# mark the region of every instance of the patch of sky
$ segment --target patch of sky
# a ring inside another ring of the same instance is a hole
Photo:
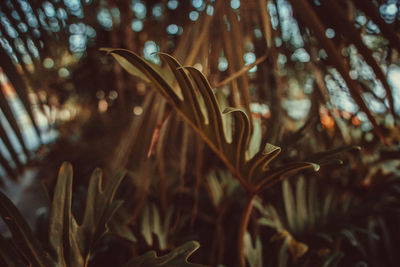
[[[39,52],[32,39],[28,38],[27,41],[27,43],[28,49],[35,58],[38,58],[39,56]]]
[[[19,24],[18,22],[18,27],[19,31],[23,32],[27,32],[28,28],[28,27],[25,23],[21,22]]]
[[[291,60],[294,61],[298,61],[304,63],[309,62],[310,60],[310,56],[307,51],[303,48],[297,48],[293,54],[292,53]]]
[[[120,23],[120,10],[116,7],[115,7],[111,9],[110,12],[113,19],[114,17],[114,20],[118,26]]]
[[[225,57],[221,56],[218,60],[218,68],[220,71],[224,71],[227,70],[228,66],[228,61]]]
[[[146,11],[147,13],[146,7],[143,3],[139,2],[134,2],[132,6],[132,10],[137,18],[140,19],[144,19],[146,16]]]
[[[240,6],[240,1],[238,0],[231,0],[230,4],[231,8],[236,9],[238,9]]]
[[[279,53],[277,59],[277,63],[278,61],[279,68],[283,68],[287,61],[287,59],[286,55],[282,54]]]
[[[8,137],[12,147],[13,147],[18,156],[22,156],[20,155],[24,152],[23,151],[22,147],[16,135],[12,129],[10,124],[9,123],[6,119],[4,119],[5,116],[3,112],[0,112],[1,117],[0,122],[1,120],[1,125],[7,134],[7,138]]]
[[[368,20],[367,27],[367,33],[374,34],[379,34],[380,32],[380,31],[377,25],[370,20],[369,22]]]
[[[262,31],[260,29],[256,28],[255,30],[254,28],[254,35],[256,38],[257,39],[261,39],[262,37]]]
[[[191,21],[196,21],[199,17],[199,13],[196,11],[192,11],[189,13],[189,17]]]
[[[104,28],[108,30],[109,30],[113,27],[112,18],[109,10],[105,8],[101,8],[98,12],[97,15],[97,19],[100,25]]]
[[[142,20],[138,19],[134,19],[131,24],[131,26],[132,30],[136,32],[140,32],[143,28],[143,24]]]
[[[336,107],[342,110],[347,111],[354,114],[358,111],[358,107],[350,95],[348,88],[344,81],[340,75],[334,68],[330,70],[331,75],[325,75],[325,83],[329,93],[332,104]]]
[[[214,12],[214,7],[211,5],[207,5],[207,7],[206,11],[207,15],[212,16]]]
[[[303,92],[306,94],[311,94],[313,92],[314,80],[313,78],[309,77],[308,77],[305,82],[303,86]]]
[[[306,99],[294,100],[285,99],[282,104],[283,107],[286,111],[289,116],[290,117],[295,120],[301,120],[305,119],[308,114],[309,111],[311,106],[311,102],[309,99],[305,98]]]
[[[34,29],[32,32],[34,37],[39,38],[41,35],[40,31],[38,29]],[[41,40],[38,41],[41,43],[41,48],[43,48],[43,44]]]
[[[66,20],[68,17],[68,15],[66,11],[64,10],[66,9],[60,8],[57,11],[57,17],[61,20]]]
[[[19,0],[20,6],[24,13],[27,13],[32,12],[32,9],[29,3],[25,0],[21,0],[20,1]]]
[[[161,20],[163,15],[163,8],[161,4],[156,4],[152,9],[152,14],[157,20]]]
[[[335,32],[332,28],[328,28],[327,30],[326,28],[325,34],[327,38],[331,39],[335,37]]]
[[[144,45],[143,54],[144,58],[153,62],[156,64],[160,64],[161,62],[159,56],[154,54],[155,53],[160,51],[159,47],[154,41],[148,40],[150,41],[146,41]]]
[[[169,34],[173,35],[178,33],[179,28],[178,27],[176,24],[172,24],[168,25],[166,29],[168,33]]]
[[[397,114],[400,115],[400,67],[393,64],[389,67],[388,74],[388,82],[391,86],[392,88],[392,92],[394,103],[394,107]]]
[[[379,11],[381,15],[381,16],[386,22],[391,23],[395,20],[398,11],[398,7],[396,6],[396,2],[398,1],[386,1],[388,2],[384,4],[379,7]]]
[[[15,10],[14,9],[11,13],[11,16],[15,19],[19,21],[21,20],[21,19],[17,11]]]
[[[1,37],[0,40],[0,44],[6,52],[10,55],[14,55],[15,60],[16,59],[14,53],[14,52],[11,46],[7,40],[3,37]]]
[[[371,93],[367,92],[368,93],[363,93],[363,98],[368,107],[373,113],[380,114],[384,113],[388,110],[387,109],[384,104],[376,100],[376,99]]]
[[[19,38],[15,38],[17,39],[14,39],[14,46],[20,54],[26,54],[27,52],[24,42]]]
[[[49,30],[49,27],[46,21],[47,18],[43,11],[44,10],[38,9],[37,12],[39,19],[39,21],[42,26],[45,30]]]
[[[55,8],[54,8],[53,4],[47,1],[42,4],[44,11],[46,15],[46,16],[50,18],[55,16],[56,14]]]
[[[367,18],[363,15],[359,14],[361,15],[359,15],[355,17],[355,21],[359,24],[363,26],[367,23]]]
[[[64,4],[69,12],[71,14],[77,17],[82,18],[83,18],[83,11],[80,0],[64,0]]]
[[[29,26],[31,26],[33,28],[37,28],[39,27],[39,23],[35,15],[31,12],[32,13],[26,13],[27,23],[28,21]]]
[[[178,9],[177,8],[179,4],[180,3],[176,0],[171,0],[167,2],[167,7],[172,10]]]
[[[22,54],[22,59],[24,63],[28,65],[31,64],[32,64],[32,58],[29,56],[31,55],[25,54],[23,56]]]
[[[282,44],[283,43],[281,38],[277,37],[273,40],[275,40],[275,43],[276,47],[280,47]]]
[[[86,25],[85,29],[86,27],[85,34],[90,38],[95,38],[96,36],[96,32],[94,28],[88,25]]]
[[[255,62],[256,61],[256,57],[254,53],[252,52],[249,52],[245,53],[243,57],[246,65],[249,65]]]
[[[50,18],[49,20],[49,24],[51,31],[56,32],[58,32],[60,29],[59,23],[58,23],[57,19],[53,18]]]
[[[18,33],[12,26],[10,22],[7,17],[6,17],[4,13],[0,12],[0,22],[6,30],[8,35],[12,38],[14,39],[14,38],[18,37]]]
[[[192,6],[197,9],[201,9],[204,4],[203,0],[192,0]]]
[[[282,0],[280,0],[276,3],[278,4],[278,9],[280,20],[282,31],[282,39],[285,41],[289,41],[292,35],[292,28],[293,24],[292,21],[293,19],[290,5],[286,1]]]
[[[299,48],[303,47],[304,46],[304,42],[302,37],[296,20],[293,19],[292,24],[291,31],[291,43],[294,47]]]
[[[79,34],[74,34],[69,37],[69,41],[70,47],[71,52],[81,52],[85,51],[87,42],[87,38],[85,35]]]
[[[269,12],[271,20],[271,24],[273,29],[277,29],[277,28],[279,21],[277,14],[277,10],[275,4],[272,3],[272,1],[269,1],[267,5],[267,8]]]

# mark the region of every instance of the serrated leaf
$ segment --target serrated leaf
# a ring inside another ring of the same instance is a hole
[[[250,121],[246,113],[240,109],[230,108],[226,108],[222,115],[219,104],[208,81],[202,73],[193,67],[182,67],[176,59],[164,53],[159,53],[159,57],[166,62],[173,72],[182,93],[182,97],[178,96],[172,87],[161,75],[159,71],[154,68],[147,62],[134,53],[124,49],[107,49],[106,51],[113,56],[118,61],[123,58],[133,65],[154,84],[156,88],[168,101],[222,160],[246,190],[253,193],[264,189],[275,182],[269,183],[268,179],[277,179],[288,172],[316,166],[309,163],[303,163],[295,166],[291,165],[286,168],[282,168],[270,175],[266,167],[271,160],[280,153],[280,148],[267,144],[266,149],[256,152],[253,144],[251,148],[251,154],[255,155],[251,158],[247,158],[251,133],[253,132]],[[224,127],[223,115],[231,114],[233,123],[232,138],[227,139],[225,132],[228,127]],[[125,61],[121,66],[126,66]],[[270,151],[270,146],[274,148]]]
[[[203,265],[190,263],[186,260],[200,247],[199,243],[195,241],[190,241],[174,249],[166,255],[158,257],[155,251],[151,251],[141,256],[136,257],[131,260],[122,266],[124,267],[155,267],[159,266],[170,267],[206,267]]]
[[[102,177],[102,173],[100,169],[96,169],[93,173],[90,180],[86,202],[86,205],[82,224],[77,227],[77,241],[81,250],[84,255],[88,255],[89,251],[102,237],[108,230],[107,225],[116,211],[122,204],[124,202],[118,201],[114,201],[114,197],[117,189],[126,173],[124,172],[118,172],[109,180],[107,184],[103,186]]]

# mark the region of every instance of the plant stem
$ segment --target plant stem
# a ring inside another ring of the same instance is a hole
[[[243,210],[242,216],[239,227],[238,244],[238,248],[239,266],[241,267],[245,267],[245,253],[244,248],[245,250],[244,243],[244,239],[247,228],[252,210],[253,205],[253,201],[256,195],[255,194],[251,194],[248,198]]]

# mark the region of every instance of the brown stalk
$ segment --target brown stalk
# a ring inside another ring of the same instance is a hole
[[[185,65],[193,65],[194,62],[199,52],[202,45],[204,45],[204,41],[209,33],[211,23],[221,6],[221,3],[225,1],[217,1],[215,6],[214,15],[212,16],[207,15],[206,12],[203,12],[204,21],[202,27],[200,34],[193,44],[193,45],[189,53],[185,59],[184,64]]]
[[[229,83],[238,78],[244,74],[246,74],[249,70],[266,60],[268,56],[270,50],[268,50],[268,51],[266,54],[259,58],[253,63],[249,65],[244,66],[239,70],[228,77],[213,87],[218,88],[219,88]]]
[[[243,210],[241,219],[239,227],[238,239],[237,248],[238,246],[239,265],[240,267],[244,267],[246,266],[245,262],[244,239],[245,235],[249,222],[249,221],[253,206],[253,201],[256,195],[255,194],[251,194],[247,199]]]

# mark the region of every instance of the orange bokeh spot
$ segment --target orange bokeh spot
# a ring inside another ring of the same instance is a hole
[[[352,124],[355,126],[360,126],[361,125],[361,121],[360,120],[357,116],[353,116],[352,120]]]
[[[334,120],[331,116],[327,114],[323,114],[322,116],[321,114],[321,124],[322,124],[324,128],[329,129],[333,128],[335,124]]]

